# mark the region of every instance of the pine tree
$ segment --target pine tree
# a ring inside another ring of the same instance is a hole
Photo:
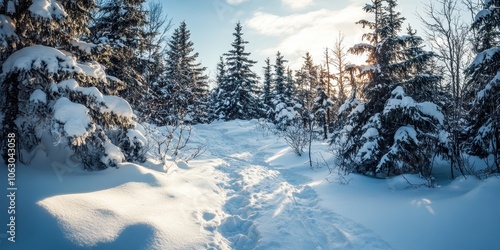
[[[147,106],[147,109],[141,109],[141,119],[147,122],[156,124],[161,122],[161,117],[159,109],[163,105],[164,101],[161,94],[158,86],[160,83],[165,81],[165,71],[166,45],[168,41],[167,33],[170,29],[172,25],[172,20],[163,11],[163,6],[161,2],[157,1],[158,2],[149,2],[147,10],[146,20],[146,24],[144,27],[145,36],[144,40],[145,46],[144,52],[142,56],[142,63],[140,72],[143,72],[143,76],[147,90],[147,92],[143,98],[144,102],[143,106]]]
[[[144,106],[145,102],[144,98],[149,89],[143,76],[144,70],[144,63],[141,58],[146,48],[146,44],[145,40],[147,35],[144,29],[146,24],[146,11],[141,7],[145,0],[102,0],[93,20],[90,28],[91,34],[89,40],[93,43],[97,44],[105,50],[100,54],[98,61],[106,67],[106,72],[111,76],[109,80],[114,80],[114,85],[101,90],[106,94],[116,94],[130,101],[133,107],[141,112],[149,108]]]
[[[0,99],[0,115],[3,127],[0,136],[4,143],[9,135],[15,135],[18,160],[28,163],[37,152],[44,151],[51,158],[63,161],[67,153],[81,162],[86,169],[101,169],[115,165],[127,159],[140,159],[140,149],[145,144],[144,138],[134,127],[135,116],[127,102],[119,97],[102,94],[97,87],[109,84],[102,66],[91,60],[89,56],[82,56],[97,46],[82,42],[78,39],[87,34],[89,21],[94,7],[93,1],[64,1],[62,5],[52,1],[49,8],[40,8],[37,2],[19,0],[0,5],[0,17],[10,29],[1,29],[0,36],[7,41],[4,51],[10,52],[2,56],[2,71],[0,75],[0,88],[2,93],[9,93]],[[3,144],[2,155],[6,161],[7,145]],[[72,54],[68,51],[81,50]]]
[[[190,33],[185,22],[182,22],[176,30],[168,44],[169,49],[167,53],[165,82],[160,84],[159,88],[164,97],[164,106],[165,113],[164,122],[170,124],[186,121],[190,123],[195,123],[206,122],[208,119],[208,78],[203,72],[207,69],[201,66],[201,64],[197,62],[199,54],[194,52],[194,44],[190,39]]]
[[[269,58],[268,57],[265,61],[264,72],[264,83],[262,100],[263,106],[264,111],[266,119],[272,120],[272,119],[274,115],[274,106],[273,101],[274,97],[273,93],[274,89],[273,82],[273,75],[271,71],[272,69]]]
[[[326,93],[324,86],[326,84],[322,84],[323,86],[318,86],[316,91],[317,95],[316,100],[315,100],[311,111],[314,117],[314,122],[315,120],[316,125],[322,129],[323,138],[324,140],[328,139],[328,115],[332,108],[335,104],[329,97]]]
[[[221,101],[227,97],[223,95],[227,93],[220,90],[225,88],[224,87],[226,76],[226,65],[223,57],[221,56],[219,61],[217,64],[217,70],[215,82],[217,84],[211,92],[210,101],[211,105],[210,112],[210,116],[211,120],[223,119],[224,118],[222,113],[216,114],[216,110],[220,110],[223,106],[225,104]]]
[[[274,86],[275,88],[273,93],[274,99],[273,98],[274,114],[274,122],[279,130],[284,130],[294,122],[298,117],[297,113],[293,104],[294,104],[291,98],[290,90],[288,85],[290,84],[287,74],[285,66],[286,61],[278,50],[276,57],[275,66],[274,64],[275,72]]]
[[[314,102],[314,98],[316,94],[316,87],[318,86],[319,82],[318,67],[314,63],[311,55],[307,52],[303,58],[304,59],[304,63],[301,68],[296,74],[296,80],[297,90],[299,97],[300,102],[304,109],[310,110]]]
[[[242,39],[242,26],[238,21],[233,34],[235,38],[232,44],[233,49],[223,55],[226,57],[227,73],[223,83],[219,86],[218,103],[215,112],[216,116],[226,120],[242,119],[246,120],[261,117],[261,108],[258,98],[260,90],[257,85],[259,77],[250,69],[256,62],[249,59],[250,53],[245,51],[245,46],[248,42]]]
[[[375,21],[363,21],[357,22],[371,29],[373,33],[366,33],[363,37],[370,42],[355,45],[350,51],[356,54],[368,53],[368,61],[370,65],[362,70],[360,74],[368,80],[362,90],[362,100],[353,99],[355,92],[347,103],[340,108],[340,112],[350,112],[339,116],[348,117],[347,124],[339,131],[334,134],[332,143],[339,145],[339,161],[345,168],[362,174],[390,176],[405,173],[419,173],[427,177],[431,175],[431,156],[435,153],[444,119],[439,107],[433,103],[431,98],[427,95],[439,79],[427,71],[433,54],[420,49],[422,41],[411,32],[406,36],[398,36],[404,18],[395,10],[397,3],[393,0],[373,0],[371,4],[365,5],[364,10],[375,15]]]
[[[500,21],[500,0],[489,0],[484,2],[483,9],[477,15],[471,27],[477,32],[479,40],[475,47],[477,54],[475,59],[466,71],[467,76],[470,77],[469,85],[473,87],[470,96],[473,98],[467,122],[468,127],[466,131],[468,136],[465,146],[469,154],[483,158],[493,157],[494,172],[500,173]]]

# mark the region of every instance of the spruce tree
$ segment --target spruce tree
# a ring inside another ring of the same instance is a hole
[[[226,76],[226,65],[223,57],[221,55],[219,62],[217,63],[217,67],[216,80],[215,78],[216,85],[211,92],[210,101],[210,119],[213,120],[222,119],[224,118],[222,113],[216,114],[216,110],[219,110],[223,105],[222,99],[223,101],[226,97],[224,96],[225,92],[220,90],[224,88]]]
[[[478,156],[484,159],[489,157],[493,158],[493,166],[492,171],[500,173],[500,21],[500,0],[490,0],[484,2],[483,9],[477,15],[471,27],[477,32],[478,38],[475,50],[477,54],[475,59],[471,64],[466,71],[467,76],[470,77],[469,85],[473,87],[470,95],[472,98],[470,110],[467,120],[468,127],[466,131],[468,139],[465,143],[465,147],[468,153],[472,155]]]
[[[274,121],[278,129],[284,130],[294,122],[298,117],[297,113],[294,106],[289,92],[288,85],[289,84],[285,66],[286,61],[278,50],[276,57],[275,66],[274,64],[275,72],[274,86],[275,88],[273,93],[274,99],[273,98],[274,114]]]
[[[144,103],[143,106],[147,106],[147,109],[141,109],[142,120],[148,122],[156,124],[161,121],[159,111],[164,101],[160,93],[159,86],[160,83],[165,81],[165,71],[166,45],[168,41],[167,33],[170,29],[172,24],[171,19],[164,13],[162,3],[158,1],[154,2],[149,2],[147,10],[146,20],[146,24],[143,28],[145,33],[144,46],[145,48],[142,57],[142,64],[139,70],[143,75],[147,91],[143,99]]]
[[[314,63],[312,57],[308,51],[303,58],[304,62],[300,70],[296,74],[296,82],[298,95],[300,100],[301,104],[305,110],[310,110],[312,107],[316,93],[316,88],[319,84],[319,80],[318,67]]]
[[[317,95],[312,108],[312,112],[316,125],[322,129],[323,138],[324,140],[328,139],[328,121],[327,116],[330,111],[335,104],[328,96],[325,91],[323,86],[318,86],[316,91]]]
[[[28,164],[38,152],[42,151],[50,158],[64,162],[67,154],[80,161],[86,169],[101,169],[116,165],[125,160],[139,159],[145,139],[138,131],[134,130],[134,115],[130,106],[123,98],[103,94],[97,87],[108,85],[108,80],[102,66],[85,55],[97,45],[81,42],[79,38],[88,34],[88,25],[94,5],[92,1],[77,1],[51,2],[50,8],[43,8],[33,1],[10,1],[0,6],[0,18],[6,21],[5,25],[11,29],[0,29],[0,37],[8,41],[3,51],[8,53],[2,55],[2,71],[0,75],[0,88],[2,93],[8,93],[0,99],[0,114],[3,129],[0,134],[3,142],[11,135],[15,135],[17,142],[17,159]],[[7,146],[5,143],[1,148],[6,161]]]
[[[261,110],[260,103],[258,98],[260,91],[258,87],[258,76],[250,69],[256,62],[248,58],[251,53],[245,51],[245,46],[248,42],[243,39],[242,27],[239,21],[236,25],[234,35],[235,39],[231,44],[233,48],[225,54],[227,67],[227,73],[223,83],[219,87],[219,91],[217,99],[219,103],[215,111],[215,115],[225,120],[230,120],[241,119],[245,120],[257,118],[261,117]]]
[[[165,81],[160,84],[159,89],[164,98],[164,103],[163,108],[165,111],[164,123],[171,124],[186,121],[190,123],[198,123],[208,121],[208,78],[203,72],[207,69],[201,66],[201,64],[197,62],[199,54],[194,52],[194,44],[190,39],[190,33],[185,22],[182,22],[176,30],[168,44],[168,49],[166,63]]]
[[[113,85],[101,90],[107,94],[117,94],[131,102],[133,107],[141,113],[148,108],[144,98],[149,89],[143,76],[145,70],[144,63],[141,59],[147,45],[145,41],[147,35],[145,31],[146,19],[146,12],[142,6],[145,0],[103,0],[98,7],[90,28],[91,34],[89,38],[90,42],[97,44],[104,50],[99,54],[98,61],[106,67],[106,73],[112,77],[108,78],[113,81]]]
[[[361,70],[361,75],[368,79],[361,93],[361,100],[355,99],[353,94],[349,101],[340,108],[340,117],[348,117],[347,122],[342,129],[336,132],[333,137],[332,143],[338,145],[339,163],[348,170],[364,174],[373,175],[391,176],[403,173],[419,173],[428,178],[431,174],[431,158],[440,142],[438,139],[445,119],[438,106],[433,103],[431,98],[427,95],[439,79],[428,71],[430,61],[432,57],[431,53],[416,49],[421,47],[422,40],[411,33],[404,36],[399,36],[404,18],[395,10],[397,3],[393,0],[373,0],[371,4],[365,5],[364,10],[375,15],[374,21],[361,20],[359,23],[373,31],[363,36],[369,43],[356,44],[350,51],[356,54],[368,53],[368,66]]]

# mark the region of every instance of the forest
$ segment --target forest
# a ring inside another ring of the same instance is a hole
[[[44,151],[48,158],[56,158],[59,151],[68,149],[85,170],[102,170],[126,162],[144,162],[153,147],[159,159],[176,155],[188,141],[191,126],[219,121],[248,120],[257,119],[274,133],[283,136],[299,156],[312,141],[329,142],[328,150],[336,156],[331,165],[346,173],[355,173],[380,178],[416,173],[426,179],[432,179],[434,159],[438,157],[448,162],[451,176],[474,175],[483,178],[500,172],[500,0],[475,1],[441,0],[431,2],[419,17],[426,29],[418,35],[411,25],[403,26],[405,18],[398,11],[397,0],[371,0],[362,8],[372,18],[356,22],[365,29],[363,40],[353,46],[347,46],[341,33],[331,48],[325,48],[323,63],[315,63],[309,53],[304,54],[302,68],[292,69],[287,66],[287,59],[277,50],[275,58],[268,58],[260,77],[246,45],[243,23],[235,23],[233,42],[227,45],[228,51],[221,55],[215,78],[211,79],[200,62],[186,21],[174,28],[161,3],[138,0],[95,1],[91,0],[2,0],[0,4],[0,89],[1,153],[7,165],[12,157],[17,162],[29,165],[37,152]],[[349,64],[346,59],[349,54],[366,55],[366,63],[362,65]],[[471,14],[470,22],[458,16],[460,7]],[[480,158],[483,164],[475,165],[468,160],[472,157]],[[10,137],[16,137],[15,151],[8,142]],[[161,133],[158,127],[168,127],[168,133]]]

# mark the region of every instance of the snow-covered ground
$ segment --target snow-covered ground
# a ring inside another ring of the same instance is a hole
[[[308,158],[295,156],[284,140],[258,127],[255,121],[235,121],[195,126],[191,144],[206,145],[207,151],[201,156],[188,162],[170,163],[167,171],[150,160],[143,165],[123,164],[119,168],[96,172],[86,172],[72,165],[70,159],[63,163],[44,161],[39,156],[31,166],[18,165],[16,175],[16,243],[7,241],[8,207],[7,184],[2,185],[5,194],[1,196],[0,223],[5,226],[0,232],[0,249],[322,249],[498,249],[500,230],[500,178],[492,177],[484,181],[461,177],[452,181],[440,180],[438,188],[410,188],[402,177],[385,180],[374,179],[350,174],[343,182],[338,175],[330,175],[326,167],[311,170],[308,165]],[[313,158],[330,160],[326,144],[314,143]],[[7,180],[7,167],[0,167],[0,178]],[[413,181],[415,177],[407,176]],[[339,184],[348,181],[347,185]]]

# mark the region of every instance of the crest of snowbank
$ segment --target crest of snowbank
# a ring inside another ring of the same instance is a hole
[[[208,243],[213,240],[197,221],[206,218],[210,218],[209,222],[215,225],[220,223],[223,203],[222,189],[218,187],[213,178],[224,178],[214,168],[219,162],[208,163],[200,164],[195,167],[187,169],[177,169],[175,173],[169,175],[134,164],[120,164],[120,171],[112,170],[106,170],[92,179],[92,186],[102,187],[96,191],[55,195],[36,202],[41,207],[57,220],[60,227],[65,236],[78,246],[82,248],[95,248],[100,249],[109,248],[132,249],[206,249]],[[88,179],[80,176],[66,175],[62,185],[67,185],[80,190],[88,189]],[[121,237],[133,233],[133,237]]]

